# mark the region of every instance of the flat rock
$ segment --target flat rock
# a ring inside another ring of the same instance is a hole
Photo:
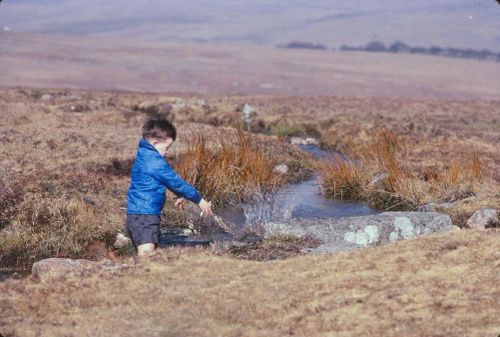
[[[335,219],[292,219],[285,222],[271,222],[263,225],[266,237],[278,234],[294,235],[299,237],[308,236],[318,239],[324,244],[306,251],[316,253],[326,253],[358,249],[381,245],[422,235],[447,231],[456,228],[448,215],[434,212],[385,212],[380,214],[355,217],[347,217]]]
[[[469,219],[466,224],[467,227],[477,229],[486,229],[489,225],[491,223],[495,222],[499,222],[500,218],[499,210],[494,208],[482,208],[475,212]]]
[[[57,276],[63,275],[71,271],[87,266],[96,264],[95,262],[88,260],[80,259],[58,258],[49,258],[38,261],[32,265],[32,274],[33,276],[41,279],[45,279]]]
[[[273,168],[273,172],[277,173],[284,174],[288,173],[289,169],[288,165],[284,164],[277,165]]]
[[[114,248],[118,249],[131,245],[132,243],[131,239],[121,233],[118,233],[114,244]]]
[[[306,140],[300,137],[291,137],[290,140],[289,139],[291,145],[307,145],[307,144]]]
[[[316,139],[311,137],[307,137],[305,140],[305,143],[308,145],[312,145],[319,146],[319,141]]]
[[[248,104],[244,104],[243,108],[242,109],[242,113],[246,116],[250,116],[256,111],[252,106]]]

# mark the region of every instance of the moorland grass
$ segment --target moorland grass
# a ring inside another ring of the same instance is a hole
[[[446,168],[431,175],[422,175],[415,171],[413,167],[405,165],[409,144],[400,136],[384,127],[373,132],[370,136],[357,146],[353,146],[348,154],[357,160],[333,158],[320,164],[320,170],[322,174],[322,189],[328,197],[353,200],[363,200],[376,208],[386,210],[415,210],[418,206],[431,202],[453,202],[474,196],[481,181],[482,174],[481,161],[476,153],[469,161],[460,163],[454,159]]]

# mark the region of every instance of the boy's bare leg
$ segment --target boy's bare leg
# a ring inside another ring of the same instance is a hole
[[[155,244],[153,243],[148,243],[140,245],[137,247],[138,251],[138,256],[143,256],[148,255],[155,251]]]

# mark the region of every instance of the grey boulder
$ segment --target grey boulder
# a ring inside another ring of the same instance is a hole
[[[87,260],[82,259],[56,258],[48,258],[35,262],[32,267],[32,276],[42,279],[46,279],[63,275],[71,271],[84,267],[95,264],[95,262]]]
[[[284,222],[270,222],[263,225],[264,232],[266,237],[278,234],[294,235],[299,237],[308,236],[318,239],[323,243],[319,246],[306,251],[316,253],[326,253],[358,249],[381,245],[422,235],[447,231],[456,228],[448,215],[434,212],[385,212],[380,214],[355,217],[347,217],[335,219],[291,219]]]
[[[477,229],[485,229],[495,222],[499,222],[500,218],[500,214],[498,209],[492,208],[482,208],[475,212],[469,219],[466,224],[467,227]]]

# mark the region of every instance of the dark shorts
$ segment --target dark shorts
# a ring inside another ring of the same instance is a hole
[[[133,244],[137,249],[137,246],[148,243],[152,243],[158,246],[160,233],[160,223],[161,219],[160,215],[127,214],[126,223],[126,227]]]

